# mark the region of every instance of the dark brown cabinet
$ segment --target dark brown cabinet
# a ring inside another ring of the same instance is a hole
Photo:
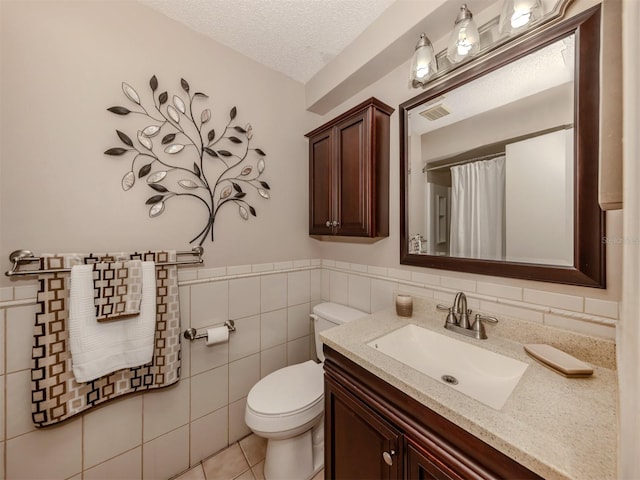
[[[489,479],[542,479],[538,475],[459,427],[325,345],[325,479],[337,480],[419,479],[456,480]]]
[[[331,235],[373,237],[383,237],[389,234],[389,118],[394,109],[374,98],[371,98],[311,132],[306,135],[309,139],[309,235]]]

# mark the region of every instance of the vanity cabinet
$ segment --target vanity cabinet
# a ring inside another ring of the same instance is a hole
[[[374,98],[373,97],[305,135],[309,140],[309,234],[366,237],[384,237],[389,235],[389,129],[390,116],[394,109]]]
[[[407,479],[434,479],[461,480],[506,478],[535,479],[542,478],[474,436],[325,345],[325,478],[334,480]]]

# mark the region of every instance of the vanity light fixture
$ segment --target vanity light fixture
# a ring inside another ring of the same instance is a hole
[[[512,35],[520,32],[527,28],[538,20],[543,16],[543,10],[540,0],[504,0],[502,11],[500,17],[498,30],[500,34],[505,34]]]
[[[428,81],[437,71],[437,66],[436,57],[431,43],[426,34],[422,33],[415,49],[412,59],[410,77],[410,82],[413,88],[423,87]]]
[[[448,44],[447,53],[447,58],[453,63],[458,63],[465,59],[473,56],[477,54],[480,48],[480,36],[477,25],[473,20],[473,16],[466,4],[463,4],[455,21],[453,30]]]

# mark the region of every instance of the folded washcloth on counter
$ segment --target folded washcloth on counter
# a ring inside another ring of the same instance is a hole
[[[142,270],[142,292],[139,315],[118,321],[101,323],[97,322],[94,298],[94,265],[76,265],[71,268],[69,300],[69,341],[73,371],[77,382],[87,382],[121,369],[143,365],[151,361],[153,357],[156,314],[156,277],[155,262],[141,262]]]
[[[100,262],[93,264],[93,272],[94,302],[96,310],[96,318],[98,322],[102,322],[130,318],[140,314],[140,305],[142,297],[142,260],[130,260],[128,261]]]

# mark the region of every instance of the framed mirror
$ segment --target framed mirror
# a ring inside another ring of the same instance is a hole
[[[400,106],[401,209],[400,264],[491,275],[605,288],[604,213],[598,205],[600,37],[600,10],[597,6],[529,37],[432,86]]]

